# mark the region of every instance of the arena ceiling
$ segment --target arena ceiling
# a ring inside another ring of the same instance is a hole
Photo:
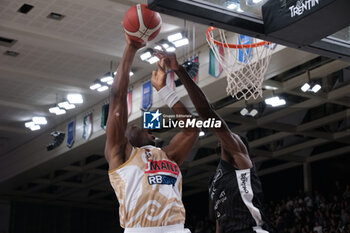
[[[139,1],[105,0],[101,1],[85,0],[56,1],[52,0],[0,0],[0,36],[17,40],[12,47],[1,46],[0,65],[0,156],[5,156],[10,151],[26,143],[39,135],[50,132],[50,129],[71,117],[106,98],[109,93],[98,93],[89,89],[90,84],[98,77],[110,70],[110,60],[119,61],[125,44],[120,23],[126,10]],[[236,101],[222,93],[213,93],[212,90],[225,90],[225,79],[221,79],[203,89],[209,96],[216,95],[212,104],[228,123],[234,132],[242,133],[249,138],[252,158],[259,168],[259,174],[263,175],[350,152],[350,94],[350,72],[348,63],[312,55],[304,62],[281,73],[272,72],[265,85],[279,87],[277,91],[264,90],[264,98],[253,101]],[[30,179],[18,178],[15,187],[0,195],[4,198],[24,200],[34,200],[53,203],[73,203],[81,205],[108,208],[114,208],[117,202],[108,181],[106,172],[108,168],[103,155],[103,149],[105,137],[103,136],[83,150],[78,151],[81,155],[69,165],[60,166],[40,167],[37,176],[34,170]],[[208,177],[213,174],[219,157],[215,152],[217,140],[207,131],[206,136],[198,140],[189,160],[182,165],[184,180],[184,196],[193,195],[206,190]],[[84,104],[66,115],[51,117],[48,112],[48,107],[55,103],[57,97],[62,98],[69,92],[77,92],[84,95]],[[32,118],[33,114],[48,116],[49,123],[43,131],[32,132],[24,127],[24,122]],[[163,29],[160,38],[184,27],[184,20],[163,15]],[[154,67],[137,59],[132,68],[135,74],[130,82],[135,82],[150,74]],[[309,70],[313,81],[322,82],[323,89],[317,94],[301,92],[300,86],[308,80],[305,70]],[[265,106],[263,99],[277,93],[287,99],[287,105],[278,109]],[[283,57],[275,58],[271,68],[277,70],[281,60],[287,61],[301,55],[297,50],[288,49]],[[256,118],[243,117],[238,112],[246,105],[259,109],[259,114]],[[207,26],[196,24],[196,47],[206,43],[203,36]],[[31,12],[25,15],[16,11],[25,3],[35,6]],[[57,12],[66,16],[62,21],[56,21],[46,17],[51,12]],[[167,141],[176,131],[159,132],[157,136]],[[20,53],[16,58],[4,54],[8,49]],[[90,153],[92,147],[96,148],[97,153]],[[276,160],[278,165],[269,163]]]

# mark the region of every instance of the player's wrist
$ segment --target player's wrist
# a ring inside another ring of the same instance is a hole
[[[162,84],[155,86],[155,88],[157,91],[158,92],[159,91],[166,86],[165,82],[164,84]]]
[[[132,51],[136,53],[136,52],[139,48],[133,44],[132,43],[128,43],[126,47],[127,50]]]
[[[174,90],[173,90],[168,86],[166,85],[158,91],[158,94],[159,96],[165,104],[166,104],[171,108],[180,100],[179,98],[176,94]]]

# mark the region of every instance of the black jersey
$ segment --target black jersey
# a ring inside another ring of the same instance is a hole
[[[220,160],[216,173],[212,180],[209,190],[210,197],[213,202],[214,210],[215,215],[220,227],[220,233],[248,232],[267,233],[275,232],[268,226],[266,219],[261,211],[261,201],[262,189],[261,184],[254,167],[250,169],[238,170],[228,163],[223,160]]]

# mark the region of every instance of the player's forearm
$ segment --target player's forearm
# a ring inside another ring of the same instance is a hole
[[[176,72],[177,75],[185,87],[198,113],[201,117],[206,119],[211,117],[210,111],[211,107],[205,95],[202,91],[197,85],[191,78],[186,71],[182,66],[179,66],[179,68]]]
[[[177,119],[177,120],[184,121],[189,118],[193,118],[193,116],[183,104],[181,101],[179,101],[171,108]],[[187,134],[190,135],[195,134],[193,135],[198,135],[199,129],[197,128],[183,128],[182,131]]]
[[[192,116],[187,109],[183,104],[181,101],[179,101],[171,108],[174,114],[177,116],[178,120],[183,120],[187,117],[188,117]]]
[[[165,84],[163,84],[163,85],[155,87],[157,91],[159,96],[165,104],[167,104],[169,108],[171,108],[173,112],[177,117],[178,120],[184,120],[189,117],[193,117],[187,109],[176,95],[176,93],[172,90]]]
[[[129,83],[129,75],[131,68],[132,63],[134,59],[137,50],[138,49],[132,46],[128,45],[127,45],[124,51],[124,53],[121,61],[118,67],[116,76],[113,83],[111,92],[113,97],[119,97],[126,96]]]

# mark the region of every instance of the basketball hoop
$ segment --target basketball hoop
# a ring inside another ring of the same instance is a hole
[[[219,29],[218,28],[220,40],[214,40],[214,31],[215,27],[209,27],[206,33],[207,41],[215,56],[225,72],[226,73],[228,85],[226,91],[229,94],[233,97],[239,99],[243,98],[247,100],[251,98],[257,99],[258,97],[262,97],[262,84],[264,80],[264,76],[267,70],[271,57],[273,49],[276,47],[276,44],[269,42],[242,35],[233,34],[232,36],[223,30]],[[238,43],[236,44],[228,42],[233,39],[237,39]]]

